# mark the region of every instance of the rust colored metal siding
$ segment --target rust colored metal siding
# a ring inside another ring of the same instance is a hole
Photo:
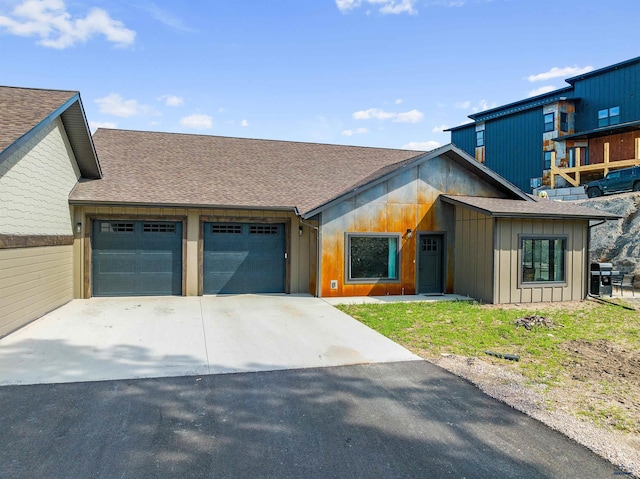
[[[604,163],[605,148],[605,144],[609,143],[609,161],[613,162],[623,160],[628,160],[636,158],[636,146],[635,148],[636,139],[640,137],[640,130],[626,133],[596,138],[589,140],[589,164],[596,164]]]
[[[465,169],[443,157],[435,157],[344,200],[326,209],[321,215],[321,255],[320,296],[354,296],[416,294],[416,242],[419,232],[435,232],[445,234],[447,252],[445,256],[444,288],[447,293],[454,292],[454,251],[456,243],[454,207],[442,204],[438,198],[441,193],[500,197],[498,192]],[[399,252],[399,280],[391,282],[351,283],[347,280],[346,233],[373,233],[394,233],[400,237]],[[331,281],[335,281],[336,288],[331,288]],[[412,231],[411,238],[407,233],[407,229]]]

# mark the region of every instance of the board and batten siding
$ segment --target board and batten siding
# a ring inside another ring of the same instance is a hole
[[[0,270],[0,336],[5,335],[73,299],[73,238],[72,211],[68,203],[68,196],[80,177],[80,172],[62,122],[58,118],[38,132],[31,140],[14,152],[0,164]]]
[[[455,251],[455,283],[454,290],[456,294],[467,296],[483,302],[489,303],[493,302],[494,226],[494,219],[490,217],[460,206],[456,206],[455,236],[456,240]]]
[[[587,259],[585,255],[588,254],[588,222],[576,220],[523,220],[500,218],[496,220],[496,251],[494,256],[496,276],[494,280],[494,303],[528,303],[584,300],[587,294]],[[546,285],[524,286],[520,285],[521,265],[519,248],[521,235],[557,235],[566,237],[566,262],[565,267],[566,283],[559,285]]]

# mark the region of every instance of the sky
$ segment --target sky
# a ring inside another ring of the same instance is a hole
[[[565,78],[640,56],[640,0],[157,0],[0,0],[0,85],[79,91],[91,130],[102,127],[391,148],[429,150],[450,142],[450,133],[442,130],[468,122],[468,115],[565,86]]]

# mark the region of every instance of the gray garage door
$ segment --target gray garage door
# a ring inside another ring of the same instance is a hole
[[[92,249],[92,295],[98,296],[182,295],[182,222],[142,221],[129,221],[125,220],[109,221],[97,220],[93,222]]]
[[[213,223],[204,223],[203,294],[275,293],[285,292],[285,224]]]

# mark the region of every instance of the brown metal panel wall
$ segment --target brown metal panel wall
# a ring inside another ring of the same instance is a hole
[[[609,142],[609,160],[614,161],[635,159],[635,139],[640,137],[640,131],[631,132],[595,138],[589,140],[589,164],[599,164],[604,162],[604,144]]]

